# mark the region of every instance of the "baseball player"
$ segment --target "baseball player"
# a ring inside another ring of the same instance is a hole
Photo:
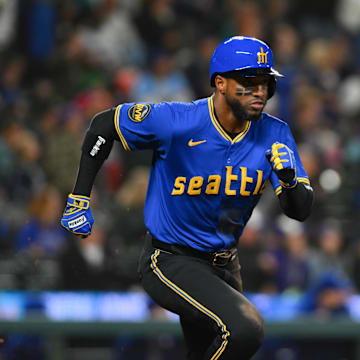
[[[210,65],[210,83],[216,90],[210,97],[189,103],[168,103],[152,104],[132,103],[122,104],[96,115],[93,119],[84,139],[78,176],[73,192],[69,195],[61,224],[72,233],[84,236],[90,235],[94,220],[90,208],[90,195],[96,174],[109,154],[115,139],[127,151],[150,149],[154,152],[144,212],[145,222],[148,232],[139,263],[139,272],[144,289],[161,306],[179,315],[188,351],[188,359],[227,360],[250,359],[260,346],[264,336],[263,320],[257,309],[243,296],[236,243],[269,181],[285,214],[302,222],[310,215],[313,194],[308,177],[303,167],[293,138],[288,126],[285,122],[263,112],[267,100],[273,96],[279,74],[273,67],[273,54],[267,44],[255,38],[236,36],[223,41],[214,51]]]

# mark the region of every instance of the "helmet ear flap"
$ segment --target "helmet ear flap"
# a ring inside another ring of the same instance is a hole
[[[215,87],[215,77],[220,73],[216,73],[212,74],[210,81],[210,85],[213,87]]]
[[[275,76],[271,75],[269,80],[268,87],[268,99],[269,99],[274,95],[276,88],[276,80]]]

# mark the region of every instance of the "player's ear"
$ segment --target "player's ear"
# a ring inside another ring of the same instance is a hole
[[[224,95],[226,92],[227,83],[227,79],[225,78],[220,75],[216,75],[215,80],[214,78],[216,89],[218,89],[221,94]]]

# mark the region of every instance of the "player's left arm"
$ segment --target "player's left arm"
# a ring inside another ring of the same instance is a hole
[[[284,213],[291,218],[301,221],[306,220],[309,216],[311,212],[314,197],[312,188],[308,185],[304,183],[299,183],[293,188],[289,189],[285,189],[280,193],[279,197],[280,205]]]
[[[289,132],[285,140],[287,143],[276,142],[272,144],[271,148],[266,151],[266,156],[271,165],[276,178],[280,186],[275,190],[279,197],[280,205],[286,215],[296,220],[303,221],[310,215],[314,197],[310,182],[302,166],[301,161],[291,134]]]

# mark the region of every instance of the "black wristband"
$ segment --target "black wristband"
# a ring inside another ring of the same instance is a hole
[[[281,194],[279,195],[280,205],[286,215],[292,218],[300,221],[304,221],[310,214],[313,202],[313,191],[311,187],[303,183],[298,182],[296,186],[292,188],[287,189],[283,187]]]

